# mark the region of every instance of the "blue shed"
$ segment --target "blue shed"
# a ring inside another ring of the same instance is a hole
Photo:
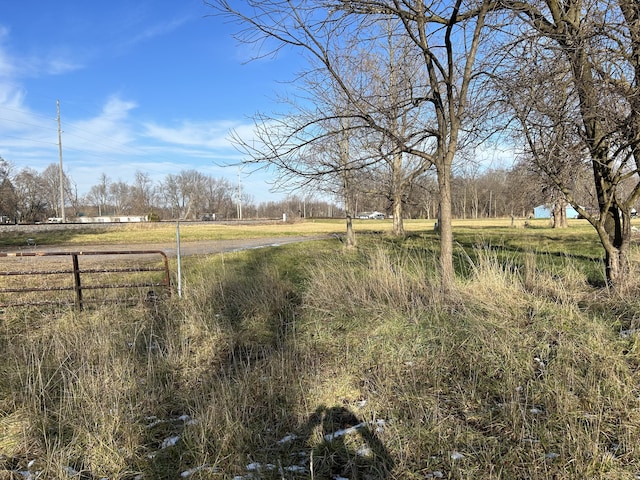
[[[550,207],[546,205],[540,205],[534,208],[534,218],[551,218],[552,214],[552,211]],[[577,219],[579,216],[578,212],[571,206],[566,206],[566,219]]]

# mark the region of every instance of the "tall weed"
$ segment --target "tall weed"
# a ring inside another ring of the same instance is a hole
[[[133,307],[105,307],[83,312],[34,310],[5,316],[1,338],[0,399],[0,467],[12,471],[28,471],[43,478],[173,479],[178,478],[399,478],[514,479],[634,478],[640,471],[640,375],[640,345],[636,331],[640,309],[636,299],[593,287],[569,257],[562,266],[530,253],[523,265],[489,249],[474,252],[452,295],[443,300],[435,272],[436,258],[423,250],[367,241],[358,251],[343,251],[326,242],[306,251],[300,246],[188,259],[183,297]]]

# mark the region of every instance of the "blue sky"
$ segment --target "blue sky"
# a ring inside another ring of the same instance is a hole
[[[2,8],[0,19],[0,155],[14,165],[14,172],[28,166],[41,172],[48,164],[59,162],[56,101],[60,100],[64,169],[84,195],[103,172],[113,181],[132,182],[136,170],[148,173],[154,181],[190,168],[237,183],[238,168],[218,166],[238,161],[241,157],[228,141],[230,128],[249,136],[252,130],[251,116],[257,111],[271,112],[279,108],[273,99],[286,88],[286,81],[292,79],[297,69],[295,52],[282,52],[278,57],[246,62],[253,56],[249,46],[239,44],[231,35],[238,29],[198,0],[151,0],[95,2],[83,0],[29,3],[1,0]],[[247,174],[244,168],[243,189],[257,201],[276,200],[284,195],[269,193],[271,176],[264,173]]]

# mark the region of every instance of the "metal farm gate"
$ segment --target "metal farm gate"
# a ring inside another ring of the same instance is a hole
[[[135,251],[37,252],[26,252],[0,253],[0,307],[51,305],[75,305],[79,310],[89,303],[97,304],[111,302],[124,303],[137,302],[171,294],[170,276],[167,256],[164,252],[156,250],[139,250]]]

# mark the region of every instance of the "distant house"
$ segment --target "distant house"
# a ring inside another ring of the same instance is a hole
[[[543,219],[552,217],[552,211],[550,206],[546,205],[540,205],[534,208],[534,218],[539,218]],[[575,219],[579,218],[578,212],[571,206],[566,206],[566,219]]]
[[[149,221],[148,216],[103,216],[93,217],[81,216],[76,218],[73,222],[82,223],[134,223],[145,222]],[[57,222],[52,222],[50,218],[50,223],[55,223]]]
[[[373,211],[375,212],[363,212],[358,214],[357,217],[359,219],[379,219],[381,220],[386,218],[385,214],[377,211]]]

